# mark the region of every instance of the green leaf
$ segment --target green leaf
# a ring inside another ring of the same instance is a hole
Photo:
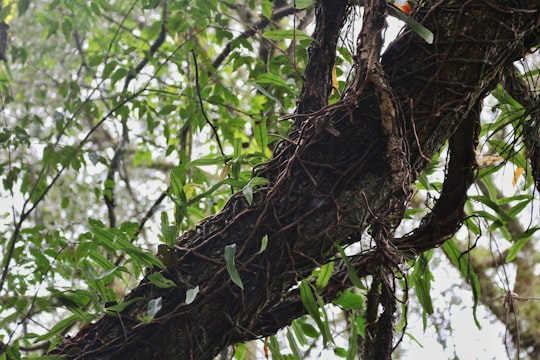
[[[224,164],[232,158],[229,156],[219,156],[211,155],[213,156],[204,157],[190,162],[187,166],[188,168],[193,167],[199,166],[216,165],[222,165]]]
[[[293,333],[290,329],[287,329],[287,334],[286,334],[289,345],[290,348],[295,359],[299,359],[300,360],[304,358],[301,350],[300,349]]]
[[[310,36],[303,32],[299,30],[291,29],[279,29],[277,30],[270,30],[263,32],[262,36],[267,39],[271,40],[276,41],[287,39],[295,40],[299,41],[300,40],[312,40],[311,36]]]
[[[30,0],[19,0],[17,3],[18,12],[18,16],[21,16],[25,14],[28,9],[30,4]]]
[[[177,105],[171,104],[165,104],[161,109],[158,114],[161,115],[168,115],[177,109]]]
[[[350,326],[350,333],[349,337],[348,350],[346,355],[346,359],[349,360],[354,360],[357,358],[358,352],[358,329],[356,325],[355,317],[353,316],[349,316]]]
[[[177,286],[175,282],[171,280],[166,278],[162,273],[158,272],[155,272],[147,276],[148,280],[153,284],[160,288],[168,288],[175,287]]]
[[[268,19],[271,19],[272,15],[273,2],[268,0],[261,1],[262,15]]]
[[[472,267],[469,263],[467,256],[461,256],[461,253],[454,239],[452,238],[443,243],[441,247],[453,265],[459,270],[462,277],[471,285],[472,289],[474,302],[473,309],[473,315],[477,326],[480,328],[480,324],[477,318],[476,313],[478,302],[481,296],[481,292],[480,283],[477,275]]]
[[[183,189],[184,178],[183,173],[184,173],[184,169],[176,169],[172,171],[170,175],[171,189],[173,196],[183,204],[187,203],[187,199]]]
[[[256,120],[258,121],[254,121],[253,126],[254,135],[256,142],[259,147],[260,151],[264,154],[266,150],[268,145],[267,133],[266,120]]]
[[[36,338],[35,342],[40,342],[51,338],[60,333],[77,321],[81,320],[81,318],[77,315],[73,315],[69,317],[59,321],[48,332]]]
[[[277,86],[285,89],[290,92],[292,92],[291,87],[284,79],[279,76],[269,73],[265,73],[258,77],[255,81],[256,83],[263,84],[269,84]]]
[[[68,18],[64,18],[64,19],[61,26],[62,33],[63,33],[66,39],[70,40],[71,38],[71,34],[73,30],[73,26],[72,21]]]
[[[118,63],[115,61],[113,60],[104,65],[102,76],[105,78],[109,77],[113,70],[117,67]],[[100,60],[101,60],[101,58],[99,58],[95,61]],[[98,65],[97,63],[96,65]]]
[[[312,290],[311,285],[304,279],[300,284],[300,292],[301,298],[305,308],[308,313],[313,319],[319,328],[323,337],[323,342],[325,346],[328,342],[332,341],[332,337],[329,328],[328,323],[322,320],[320,312],[320,309],[316,300],[316,296]]]
[[[106,258],[101,254],[94,250],[90,250],[88,254],[89,258],[90,258],[104,270],[116,270],[116,266],[109,260]]]
[[[415,264],[413,273],[411,274],[412,282],[414,285],[417,296],[421,305],[422,305],[423,309],[426,314],[433,314],[434,309],[433,308],[432,301],[430,293],[431,285],[431,280],[434,278],[428,267],[429,259],[432,255],[432,251],[430,251],[429,254],[426,252],[422,253]],[[425,329],[426,324],[424,324]]]
[[[296,9],[301,10],[308,8],[314,5],[315,1],[313,0],[295,0],[294,4]]]
[[[508,253],[506,257],[505,262],[508,263],[512,262],[517,256],[525,244],[529,241],[529,237],[525,237],[518,240],[509,248]]]
[[[540,227],[533,227],[518,235],[514,237],[514,241],[513,245],[509,248],[508,253],[505,260],[508,263],[514,260],[517,256],[523,247],[533,235],[536,231],[540,230]]]
[[[335,355],[342,358],[346,358],[348,353],[347,350],[341,347],[337,347],[333,350]]]
[[[360,289],[365,289],[365,287],[360,278],[357,274],[354,268],[349,261],[344,249],[342,246],[338,246],[338,249],[340,253],[342,259],[346,267],[347,271],[347,273],[352,284],[356,287]]]
[[[302,327],[302,324],[304,321],[303,317],[298,319],[294,320],[291,325],[296,337],[301,345],[305,346],[309,344],[308,340],[304,331]]]
[[[251,205],[253,201],[253,190],[249,183],[242,189],[242,192],[248,204]]]
[[[392,6],[389,6],[388,9],[389,14],[404,22],[418,35],[425,41],[429,44],[433,44],[434,37],[433,33],[428,29],[405,13]]]
[[[167,212],[163,211],[161,214],[161,239],[169,248],[173,248],[177,237],[179,233],[178,227],[174,225],[170,225]]]
[[[269,342],[265,341],[263,341],[270,351],[272,355],[272,360],[286,360],[286,359],[281,353],[280,348],[280,344],[275,335],[272,335]]]
[[[319,336],[319,332],[317,331],[315,327],[308,323],[302,321],[301,326],[303,333],[307,336],[315,339],[316,338]]]
[[[147,310],[147,316],[145,317],[147,321],[153,319],[157,313],[161,310],[162,306],[162,297],[158,297],[158,298],[150,300],[148,303]]]
[[[112,230],[99,227],[91,227],[91,232],[95,234],[95,239],[99,241],[103,247],[104,246],[107,250],[114,251],[115,249],[113,244],[116,236]]]
[[[111,76],[111,82],[113,85],[121,79],[125,77],[127,74],[128,73],[126,69],[124,68],[117,68]]]
[[[256,255],[260,254],[264,252],[267,246],[268,242],[268,235],[266,234],[262,237],[261,242],[261,246],[259,250],[256,254]]]
[[[235,264],[236,244],[231,244],[226,246],[225,247],[224,252],[224,256],[228,273],[232,281],[239,287],[243,290],[244,289],[243,284]]]
[[[352,293],[350,289],[347,289],[341,293],[338,298],[333,301],[333,304],[337,305],[344,309],[361,309],[363,304],[363,297],[360,295]]]
[[[334,262],[332,261],[320,267],[319,275],[318,276],[316,281],[316,285],[317,289],[321,290],[325,288],[327,285],[332,275],[334,267]]]
[[[162,261],[153,254],[142,250],[133,246],[123,249],[130,257],[132,259],[138,262],[142,265],[145,265],[149,267],[156,267],[162,269],[166,268],[165,267]]]
[[[142,297],[137,297],[111,306],[106,307],[105,310],[107,312],[117,313],[121,312],[130,305],[143,300],[145,299]]]

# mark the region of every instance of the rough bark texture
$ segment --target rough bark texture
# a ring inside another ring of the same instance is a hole
[[[538,1],[426,1],[417,6],[416,18],[435,33],[435,42],[429,45],[409,31],[396,40],[383,56],[382,63],[362,64],[362,51],[359,56],[356,76],[342,101],[326,106],[337,37],[347,14],[348,2],[325,0],[318,5],[317,28],[298,113],[305,115],[290,139],[278,147],[272,160],[256,173],[269,179],[269,185],[258,189],[250,206],[241,194],[235,194],[218,215],[209,218],[179,238],[175,247],[176,261],[162,273],[177,284],[176,288],[160,289],[143,279],[126,299],[144,298],[116,316],[105,316],[72,339],[67,339],[53,353],[81,359],[211,359],[229,344],[273,333],[304,312],[292,287],[315,268],[335,255],[337,246],[359,241],[367,225],[384,229],[366,251],[350,259],[359,275],[381,274],[381,268],[398,265],[405,251],[408,256],[439,245],[456,231],[462,219],[461,210],[466,191],[472,179],[474,161],[471,156],[474,146],[479,100],[494,86],[504,66],[526,53],[526,40],[535,30],[538,18]],[[401,239],[388,238],[409,195],[406,186],[399,190],[396,173],[408,168],[402,186],[413,180],[427,165],[430,157],[450,138],[451,159],[456,159],[455,167],[450,165],[440,202],[418,230]],[[243,282],[243,291],[231,281],[225,266],[224,247],[236,244],[236,264]],[[349,283],[343,266],[339,266],[324,296],[329,299]],[[135,319],[146,314],[148,300],[162,297],[163,307],[151,323],[145,324]],[[201,287],[193,304],[185,305],[186,289]],[[264,253],[258,254],[263,236],[268,236],[268,245]],[[380,5],[380,1],[365,1],[371,10]],[[395,96],[388,108],[383,105],[388,94]],[[394,122],[394,129],[383,122],[385,117]],[[395,154],[405,149],[407,154]],[[398,112],[392,115],[393,105]],[[400,159],[407,163],[395,164]]]

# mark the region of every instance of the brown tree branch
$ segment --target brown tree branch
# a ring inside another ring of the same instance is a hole
[[[381,125],[379,101],[376,94],[369,90],[352,92],[338,103],[321,108],[306,118],[295,137],[279,148],[274,157],[258,174],[264,174],[270,183],[258,189],[250,205],[241,194],[235,194],[220,213],[203,221],[194,229],[182,235],[175,246],[176,262],[161,273],[175,282],[177,287],[165,289],[158,288],[145,279],[128,295],[127,300],[143,299],[132,304],[116,316],[105,316],[72,339],[68,339],[53,353],[70,354],[79,359],[158,359],[179,358],[210,359],[226,346],[240,339],[253,338],[260,316],[279,303],[284,293],[318,266],[335,256],[337,245],[346,245],[354,241],[374,219],[383,224],[390,220],[384,215],[392,214],[396,191],[388,163],[386,137]],[[429,45],[410,32],[398,39],[384,55],[382,65],[400,106],[405,123],[405,138],[409,145],[413,179],[427,165],[424,156],[432,156],[477,109],[479,101],[493,86],[503,67],[524,54],[523,39],[536,28],[537,9],[527,1],[500,1],[496,6],[491,3],[450,0],[440,3],[426,2],[417,15],[435,34],[435,44]],[[234,244],[236,248],[236,266],[242,280],[242,289],[231,281],[226,269],[223,249]],[[367,274],[376,272],[381,264],[381,255],[393,249],[376,248],[362,259]],[[139,318],[146,315],[148,302],[159,298],[163,307],[150,323],[140,322]],[[186,291],[199,285],[199,293],[191,304],[185,304]],[[269,239],[266,251],[259,253],[262,237]],[[312,56],[309,61],[326,64],[326,59]],[[415,247],[422,251],[429,245],[419,242]],[[464,126],[474,131],[474,122],[465,122]]]
[[[232,45],[240,39],[248,38],[255,35],[259,31],[269,25],[272,21],[276,21],[286,16],[290,15],[294,13],[294,5],[288,5],[275,10],[272,14],[271,19],[264,17],[249,28],[239,35],[234,39],[228,42],[222,51],[214,61],[213,60],[212,66],[215,70],[218,68],[232,51]]]

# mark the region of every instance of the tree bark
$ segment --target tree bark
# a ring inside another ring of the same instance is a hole
[[[228,345],[275,332],[305,311],[294,300],[295,292],[289,290],[314,269],[335,256],[337,247],[360,241],[367,226],[395,226],[410,194],[397,187],[395,171],[407,169],[403,184],[414,181],[427,165],[430,158],[477,108],[478,103],[495,85],[504,66],[521,57],[527,50],[527,42],[536,31],[539,3],[530,1],[426,1],[417,6],[415,17],[435,34],[434,44],[429,45],[409,30],[394,42],[383,56],[378,78],[386,82],[385,89],[366,73],[374,68],[358,66],[346,95],[337,104],[327,105],[329,72],[334,60],[324,56],[335,49],[338,33],[351,4],[341,1],[321,1],[317,22],[326,21],[320,13],[341,17],[329,25],[320,51],[312,52],[299,108],[304,115],[298,129],[276,149],[273,159],[255,174],[269,179],[268,185],[260,187],[249,205],[241,193],[234,194],[220,213],[206,219],[179,238],[174,249],[176,259],[162,274],[177,284],[175,288],[159,289],[144,278],[125,300],[141,298],[116,316],[106,315],[71,339],[67,339],[51,353],[82,359],[211,359]],[[450,230],[437,232],[454,212],[458,202],[433,215],[429,237],[422,231],[402,239],[384,239],[353,258],[359,277],[377,273],[381,267],[396,266],[403,258],[402,251],[413,254],[439,245],[456,231],[460,216]],[[395,134],[389,134],[383,122],[385,116],[384,95],[393,94],[397,113],[392,120],[397,121],[406,153],[401,158],[409,164],[392,164],[396,157],[388,140],[396,138]],[[236,266],[242,279],[243,289],[231,281],[224,257],[224,247],[235,244],[236,248]],[[147,313],[148,301],[161,298],[162,308],[150,324],[136,320]],[[200,290],[192,304],[185,304],[186,291],[198,286]],[[264,252],[259,253],[263,237],[267,237],[268,245]],[[344,281],[335,281],[335,293],[345,286]],[[278,309],[287,309],[288,313],[278,313]]]

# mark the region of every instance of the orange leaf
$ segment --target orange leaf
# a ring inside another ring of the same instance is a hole
[[[516,186],[517,182],[519,179],[520,175],[524,172],[524,168],[520,167],[519,167],[515,169],[514,175],[512,181],[512,185],[515,186]]]

